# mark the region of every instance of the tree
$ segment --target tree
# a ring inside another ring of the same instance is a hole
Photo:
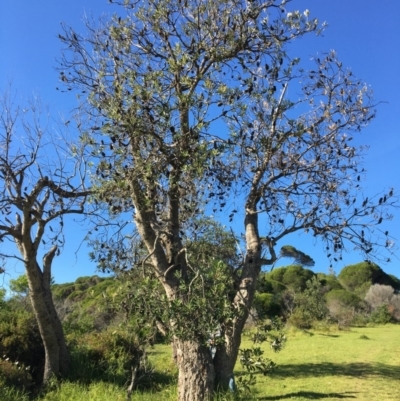
[[[39,328],[45,351],[45,364],[43,378],[44,385],[54,376],[59,377],[68,373],[69,358],[61,323],[55,309],[50,288],[51,280],[51,268],[54,257],[58,255],[64,242],[64,216],[73,213],[83,214],[87,197],[89,193],[85,188],[86,179],[83,160],[76,145],[73,149],[63,146],[59,138],[52,139],[46,130],[41,128],[42,118],[39,102],[32,102],[29,108],[15,107],[10,95],[6,94],[0,100],[0,233],[0,241],[3,245],[3,250],[0,254],[2,258],[14,258],[22,262],[25,268],[30,300]],[[38,257],[43,252],[44,256],[40,265]],[[10,242],[14,243],[17,248],[14,253]],[[20,285],[20,280],[16,280],[13,284]],[[71,160],[75,160],[71,165],[67,162]]]
[[[81,139],[91,144],[98,159],[96,181],[100,197],[114,214],[128,212],[133,215],[134,229],[147,253],[140,266],[161,283],[165,294],[159,304],[175,310],[169,322],[177,351],[179,401],[206,400],[217,385],[227,386],[237,358],[243,328],[253,301],[257,278],[263,265],[272,265],[278,258],[276,248],[279,241],[294,232],[304,232],[321,238],[332,261],[351,245],[368,257],[375,254],[375,246],[391,240],[376,226],[389,216],[385,208],[394,204],[393,190],[379,197],[358,198],[363,171],[360,166],[362,151],[351,145],[352,134],[361,130],[374,116],[374,105],[370,90],[345,69],[333,51],[315,58],[313,69],[306,70],[299,67],[300,59],[291,56],[289,44],[305,34],[321,31],[317,20],[310,17],[308,10],[287,12],[291,1],[261,0],[246,2],[238,0],[196,1],[149,0],[145,5],[137,1],[123,1],[120,14],[98,24],[87,21],[87,37],[65,26],[60,38],[65,47],[60,67],[60,78],[68,87],[88,94],[81,112],[88,117],[88,131]],[[203,317],[193,324],[195,313],[201,313],[208,289],[202,282],[204,266],[191,264],[182,239],[187,233],[195,231],[194,220],[210,211],[226,212],[232,222],[239,210],[244,217],[244,237],[240,238],[246,250],[232,277],[221,290],[224,307],[207,320]],[[207,335],[215,322],[219,323],[221,339],[214,359],[207,346]],[[113,266],[120,250],[114,242],[100,258],[103,265]],[[227,304],[231,313],[224,313]]]
[[[352,292],[355,292],[363,298],[372,284],[379,284],[388,285],[395,288],[396,284],[395,280],[387,274],[376,264],[369,261],[365,261],[352,265],[345,266],[338,276],[340,283],[347,289]]]
[[[324,320],[328,313],[328,310],[324,296],[326,294],[327,290],[315,275],[306,282],[306,288],[300,293],[296,294],[294,301],[295,310],[291,315],[289,321],[297,327],[309,329],[314,322]]]
[[[15,279],[10,279],[9,285],[12,292],[22,297],[26,297],[28,295],[29,291],[29,285],[28,280],[26,275],[24,274],[25,275],[21,275]]]

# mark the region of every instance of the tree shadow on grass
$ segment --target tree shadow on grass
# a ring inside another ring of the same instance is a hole
[[[292,377],[312,377],[335,376],[345,376],[356,377],[377,376],[387,378],[396,379],[400,377],[400,366],[396,366],[379,363],[370,364],[368,363],[337,363],[326,362],[322,363],[290,364],[279,365],[275,370],[270,373],[271,377],[281,378]]]
[[[323,393],[308,391],[299,391],[299,392],[284,394],[285,395],[269,396],[264,396],[257,399],[260,401],[272,401],[279,400],[290,399],[294,397],[299,397],[308,399],[313,400],[318,400],[326,398],[346,399],[347,398],[356,398],[356,397],[354,392],[332,393]]]
[[[340,337],[340,335],[334,334],[326,334],[320,333],[317,335],[328,337],[336,338]]]

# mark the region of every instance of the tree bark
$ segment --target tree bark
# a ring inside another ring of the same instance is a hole
[[[51,292],[49,293],[47,286],[44,282],[43,274],[36,262],[32,263],[25,263],[29,286],[29,292],[33,310],[38,324],[39,330],[43,343],[45,351],[45,362],[43,378],[43,385],[45,385],[54,377],[58,379],[61,375],[65,376],[68,370],[69,364],[69,356],[61,323],[56,312],[52,298]]]
[[[219,346],[214,359],[214,366],[216,378],[215,379],[215,388],[218,390],[227,390],[228,388],[229,382],[232,377],[238,354],[241,342],[241,338],[242,328],[236,327],[239,322],[234,322],[231,327],[225,330],[224,337],[224,344]]]
[[[214,390],[215,376],[213,362],[209,348],[193,340],[184,340],[174,339],[177,352],[177,364],[179,372],[178,381],[178,401],[207,401],[211,399]]]

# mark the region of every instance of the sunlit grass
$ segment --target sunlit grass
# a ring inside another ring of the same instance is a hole
[[[122,401],[126,401],[126,392],[124,388],[120,386],[102,382],[96,383],[89,385],[78,385],[80,384],[66,382],[58,389],[50,392],[40,399],[43,401]],[[176,397],[176,388],[173,386],[169,386],[162,391],[158,392],[136,392],[132,394],[132,401],[152,401],[156,400],[171,401],[175,401]]]
[[[284,400],[303,401],[316,400],[395,401],[400,400],[400,325],[388,325],[378,327],[354,328],[349,331],[330,330],[303,332],[294,330],[287,333],[288,341],[282,352],[275,354],[265,344],[266,356],[272,358],[278,365],[277,369],[269,376],[258,375],[253,397],[245,398],[249,401],[253,400],[264,401]],[[177,371],[172,361],[170,345],[156,345],[150,352],[149,359],[156,366],[155,385],[153,389],[142,389],[132,394],[132,401],[175,401],[177,393],[176,383]],[[90,384],[79,384],[75,382],[65,382],[58,388],[41,397],[39,401],[126,401],[126,391],[123,385],[111,382],[98,381]],[[0,388],[0,401],[28,401],[23,395]],[[236,377],[245,373],[238,363],[236,369]],[[243,337],[242,346],[247,347],[251,345],[247,337]],[[220,396],[217,401],[224,401],[229,398]]]
[[[400,400],[400,325],[388,325],[379,327],[354,328],[349,331],[311,332],[293,332],[289,334],[289,340],[284,350],[278,354],[268,353],[278,365],[277,370],[267,377],[259,376],[255,389],[258,400],[282,400],[287,399],[301,401],[316,399],[331,400],[341,400],[346,399],[353,400],[378,401]]]

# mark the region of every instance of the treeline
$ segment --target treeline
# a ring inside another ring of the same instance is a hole
[[[259,318],[278,316],[282,318],[288,323],[299,328],[308,329],[319,323],[324,322],[329,324],[336,323],[340,328],[355,325],[364,325],[368,323],[384,323],[400,321],[400,281],[397,277],[387,274],[376,264],[369,262],[362,262],[354,265],[349,265],[342,269],[338,276],[332,274],[316,273],[299,265],[293,265],[275,269],[260,276],[254,305],[256,314]]]

